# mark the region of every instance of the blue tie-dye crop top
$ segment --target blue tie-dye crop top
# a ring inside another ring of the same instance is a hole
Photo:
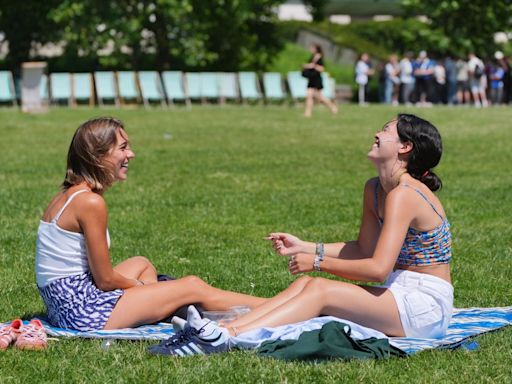
[[[400,186],[414,189],[420,196],[428,202],[436,214],[442,219],[442,223],[438,226],[428,231],[420,231],[409,226],[404,242],[397,260],[397,264],[409,266],[423,266],[439,264],[446,264],[450,263],[452,253],[451,250],[451,240],[450,225],[447,219],[442,216],[437,210],[434,205],[421,191],[406,184],[401,184]],[[379,182],[377,181],[375,187],[375,210],[380,224],[383,225],[383,219],[378,216],[378,196]]]

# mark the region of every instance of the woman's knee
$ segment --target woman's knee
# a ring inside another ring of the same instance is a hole
[[[318,299],[322,299],[325,292],[327,283],[330,280],[318,277],[313,277],[315,278],[310,278],[310,279],[305,286],[303,290],[303,292],[304,292],[310,295],[314,295],[318,297]]]
[[[178,280],[191,286],[192,287],[197,287],[203,289],[206,287],[211,287],[206,282],[199,277],[194,275],[188,275]]]

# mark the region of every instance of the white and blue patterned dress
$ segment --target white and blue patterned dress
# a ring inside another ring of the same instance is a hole
[[[69,205],[76,195],[88,190],[80,190],[71,195],[71,196],[51,222],[41,221],[39,226],[36,249],[36,275],[38,288],[47,308],[49,321],[53,326],[81,331],[90,331],[103,329],[110,316],[113,309],[124,291],[120,289],[105,291],[98,289],[89,270],[85,240],[84,234],[64,230],[58,226],[57,222],[65,208]]]

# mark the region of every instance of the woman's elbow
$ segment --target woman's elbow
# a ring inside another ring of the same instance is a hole
[[[114,284],[112,277],[100,277],[102,278],[94,279],[96,287],[101,290],[104,291],[109,291],[113,290],[117,288]]]
[[[369,282],[380,283],[382,283],[386,281],[391,271],[386,268],[380,266],[376,266],[372,271],[372,272],[369,277]]]

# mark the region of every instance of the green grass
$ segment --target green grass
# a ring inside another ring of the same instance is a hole
[[[374,132],[399,111],[390,107],[372,106],[362,109],[355,106],[343,106],[338,117],[331,117],[325,109],[315,109],[313,120],[304,120],[301,109],[282,107],[194,107],[191,112],[183,109],[161,110],[56,109],[45,115],[24,115],[8,109],[0,109],[0,322],[45,310],[36,288],[33,268],[37,225],[43,209],[57,189],[64,173],[66,151],[75,128],[88,117],[111,114],[124,120],[137,157],[131,162],[128,182],[113,187],[106,195],[110,211],[111,252],[115,263],[137,253],[150,257],[160,271],[176,275],[196,274],[215,286],[265,296],[275,294],[293,281],[286,268],[286,260],[273,254],[261,237],[273,230],[289,231],[307,239],[329,241],[353,239],[357,233],[361,207],[361,193],[365,180],[376,173],[366,157]],[[10,350],[0,354],[0,383],[29,382],[195,382],[199,383],[250,382],[372,382],[376,383],[509,382],[512,378],[511,357],[512,332],[511,328],[478,338],[481,347],[478,352],[424,352],[409,358],[385,361],[335,362],[318,365],[279,362],[257,357],[254,353],[241,351],[222,355],[181,359],[153,357],[145,353],[146,342],[118,342],[105,352],[98,340],[53,340],[46,354]],[[484,110],[439,108],[411,110],[435,123],[443,135],[445,150],[439,171],[445,186],[440,195],[452,225],[454,241],[453,274],[456,307],[511,305],[512,198],[510,109],[504,107]]]

